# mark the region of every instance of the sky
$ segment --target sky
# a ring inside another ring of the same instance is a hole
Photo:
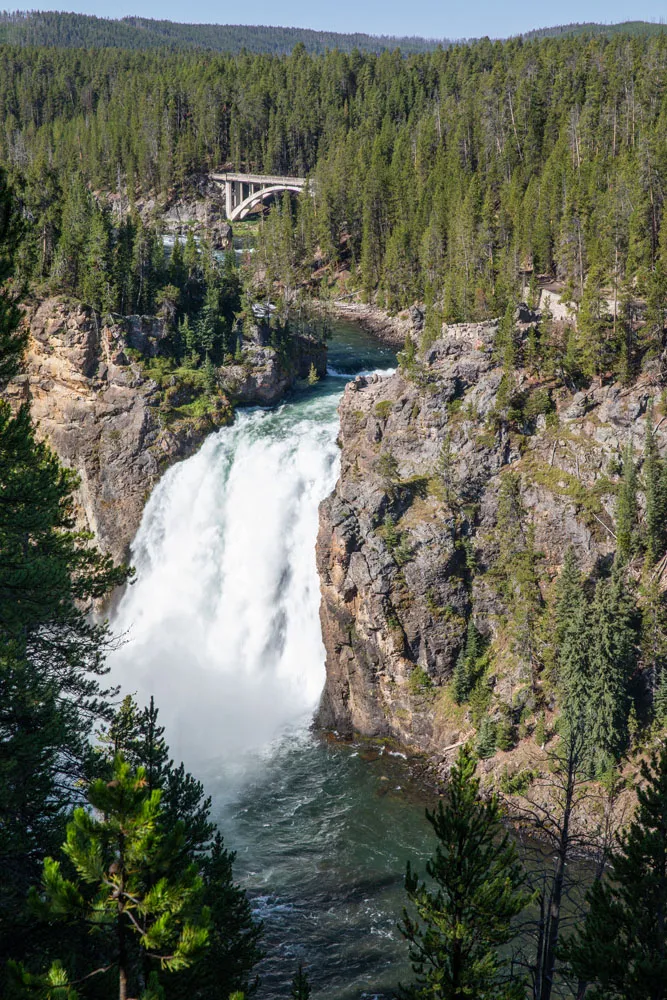
[[[255,0],[250,4],[221,4],[214,0],[122,0],[63,0],[55,4],[31,3],[30,9],[52,10],[63,9],[109,17],[120,17],[131,14],[174,21],[281,25],[345,32],[366,32],[371,34],[416,35],[432,38],[504,37],[540,27],[571,22],[594,21],[613,23],[628,20],[667,20],[667,0],[560,0],[559,4],[548,6],[529,0],[413,0],[412,4],[401,0],[340,0],[326,3],[309,0]]]

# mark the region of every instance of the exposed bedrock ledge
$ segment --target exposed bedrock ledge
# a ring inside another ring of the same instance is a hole
[[[218,370],[222,391],[203,416],[191,416],[180,405],[190,402],[187,386],[165,388],[143,374],[142,365],[129,359],[130,348],[148,357],[159,355],[166,332],[162,321],[153,317],[132,317],[105,322],[93,310],[62,298],[51,298],[27,306],[25,317],[31,331],[25,372],[5,392],[13,406],[28,401],[40,435],[48,441],[64,464],[77,470],[81,483],[78,492],[79,524],[93,532],[102,548],[118,560],[126,558],[150,492],[168,466],[193,454],[208,434],[233,420],[233,403],[267,405],[277,403],[297,378],[306,376],[312,361],[320,372],[326,369],[326,349],[306,339],[294,343],[289,361],[282,360],[274,350],[252,343],[246,345],[243,363]]]
[[[486,572],[495,560],[494,537],[501,474],[510,469],[521,473],[522,500],[535,531],[535,544],[547,576],[556,574],[569,544],[574,545],[583,567],[589,571],[613,553],[613,489],[607,490],[609,464],[630,440],[641,453],[648,399],[661,393],[645,375],[632,390],[609,384],[573,396],[561,388],[552,394],[558,417],[538,415],[518,430],[492,419],[502,375],[491,354],[495,324],[453,326],[421,357],[412,373],[356,380],[347,386],[340,405],[341,474],[334,491],[321,505],[317,555],[321,587],[321,620],[326,653],[326,683],[319,714],[320,725],[346,733],[393,737],[407,745],[434,753],[470,733],[470,724],[448,704],[445,686],[453,671],[473,604],[477,627],[493,636],[503,608]],[[455,516],[438,470],[447,441],[450,478],[461,500]],[[518,387],[528,395],[542,387],[526,371],[518,372]],[[593,503],[581,504],[582,489],[597,484]],[[389,538],[383,525],[388,511],[394,522],[394,537]],[[497,681],[496,694],[513,680],[510,673]],[[667,445],[663,424],[658,431],[661,450]],[[478,566],[474,576],[470,574],[470,559]]]

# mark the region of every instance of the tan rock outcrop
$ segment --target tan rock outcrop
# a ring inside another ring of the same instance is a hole
[[[129,333],[141,324],[137,317],[129,324],[103,323],[95,311],[60,298],[49,298],[27,308],[26,319],[31,331],[25,371],[5,393],[13,404],[28,401],[40,435],[50,443],[64,464],[77,470],[81,481],[78,493],[81,526],[93,531],[101,547],[118,560],[126,557],[129,544],[139,524],[145,502],[165,466],[193,452],[206,434],[216,427],[215,419],[184,422],[167,427],[160,418],[158,386],[142,376],[139,365],[130,363],[126,353]],[[152,324],[152,336],[164,335],[158,322]],[[229,418],[221,409],[220,423]]]

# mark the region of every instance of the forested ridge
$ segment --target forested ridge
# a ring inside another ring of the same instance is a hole
[[[82,48],[114,47],[131,50],[160,49],[182,50],[195,48],[235,54],[244,51],[252,53],[285,54],[301,43],[312,54],[322,53],[329,49],[348,51],[377,52],[399,48],[405,53],[426,51],[449,42],[416,37],[376,36],[363,33],[345,33],[279,26],[220,24],[191,24],[129,16],[119,19],[110,19],[75,13],[39,11],[23,12],[0,12],[0,41],[14,44]]]
[[[664,194],[666,182],[667,111],[665,105],[667,38],[658,36],[477,43],[421,55],[332,53],[314,59],[299,47],[288,57],[71,51],[4,47],[0,54],[1,159],[21,193],[24,209],[37,222],[26,268],[32,277],[45,278],[52,272],[73,177],[99,192],[119,191],[129,205],[141,195],[167,196],[194,173],[230,164],[237,168],[310,176],[315,198],[302,198],[293,251],[283,258],[283,268],[312,259],[348,265],[365,295],[376,295],[392,311],[420,299],[446,320],[478,319],[502,314],[525,280],[540,276],[560,279],[570,300],[599,324],[604,291],[629,313],[638,298],[646,304],[648,329],[659,326],[665,303]]]
[[[371,52],[398,49],[405,55],[427,51],[453,43],[448,39],[423,38],[414,36],[392,36],[348,33],[269,25],[191,24],[129,16],[117,19],[60,11],[0,11],[0,41],[17,45],[81,48],[97,48],[112,47],[130,50],[161,49],[183,50],[194,48],[236,54],[243,50],[251,53],[286,54],[301,43],[310,54],[321,54],[328,50]],[[653,34],[664,30],[662,25],[644,21],[629,21],[618,24],[604,24],[593,22],[576,23],[543,28],[523,33],[524,39],[576,35]]]
[[[663,22],[631,21],[627,21],[614,24],[607,24],[595,22],[577,22],[538,29],[522,33],[522,37],[526,39],[553,37],[568,35],[592,35],[601,34],[609,37],[618,34],[633,35],[657,34],[665,31],[665,26]]]

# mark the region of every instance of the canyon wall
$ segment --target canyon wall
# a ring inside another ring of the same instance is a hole
[[[631,442],[638,458],[643,447],[649,398],[655,397],[659,447],[666,450],[665,419],[659,415],[660,372],[646,372],[631,389],[609,383],[576,393],[520,369],[516,373],[515,395],[523,400],[523,412],[512,420],[499,419],[502,370],[492,354],[496,323],[447,327],[441,339],[389,377],[360,377],[347,386],[340,405],[341,474],[334,492],[321,505],[317,557],[322,590],[321,617],[326,652],[327,680],[320,710],[320,724],[344,733],[384,736],[435,754],[474,733],[466,707],[454,704],[449,685],[471,613],[480,632],[497,641],[505,607],[492,578],[498,547],[497,517],[499,489],[505,472],[519,476],[521,500],[540,560],[540,587],[546,592],[571,544],[585,573],[594,573],[609,565],[615,548],[614,512],[622,449]],[[524,668],[502,652],[502,641],[494,659],[493,699],[512,702],[522,690],[528,703],[532,693]],[[518,326],[525,337],[531,322]]]
[[[295,338],[289,360],[271,348],[250,340],[244,345],[243,360],[223,367],[217,371],[219,390],[198,410],[192,405],[200,392],[188,377],[168,374],[158,383],[141,362],[159,356],[168,333],[163,321],[155,317],[105,318],[79,303],[58,296],[28,304],[24,315],[31,334],[24,373],[11,383],[5,394],[13,406],[28,402],[40,436],[46,438],[64,464],[77,470],[80,478],[78,497],[80,526],[93,532],[100,546],[118,560],[125,559],[151,489],[168,466],[192,454],[210,432],[233,421],[234,405],[271,405],[279,401],[297,379],[307,376],[312,362],[321,375],[326,369],[326,348],[306,338]]]

